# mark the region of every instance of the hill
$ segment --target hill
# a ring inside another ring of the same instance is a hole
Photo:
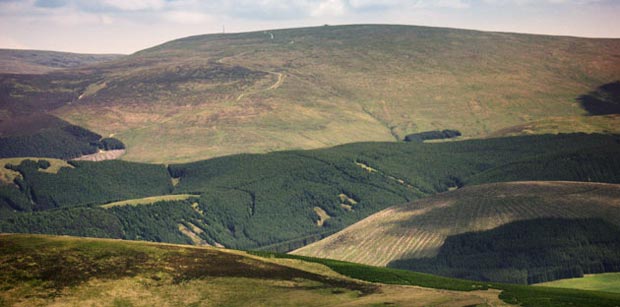
[[[240,251],[110,240],[81,239],[65,237],[0,235],[0,266],[3,272],[0,276],[0,304],[5,305],[91,305],[129,306],[180,305],[211,306],[326,306],[340,306],[386,304],[399,304],[415,301],[414,306],[443,303],[450,301],[448,306],[481,304],[487,301],[502,305],[498,297],[499,291],[481,291],[463,292],[414,287],[373,284],[349,278],[336,273],[325,266],[297,260],[268,259],[251,255]]]
[[[475,184],[513,180],[563,180],[620,183],[620,144],[617,136],[573,134],[517,137],[438,143],[400,142],[350,144],[318,150],[276,152],[267,154],[237,155],[184,164],[159,165],[120,161],[70,161],[68,166],[56,168],[55,173],[47,171],[45,159],[14,162],[6,173],[14,182],[0,186],[0,231],[107,237],[177,243],[204,243],[242,249],[265,249],[284,252],[292,250],[332,234],[381,210],[451,189]],[[104,206],[110,203],[128,200],[149,205],[123,206]],[[189,199],[180,194],[201,195]],[[159,197],[173,194],[179,197]],[[475,199],[479,194],[472,194],[470,198]],[[148,200],[135,200],[153,196]]]
[[[84,54],[64,52],[35,50],[0,49],[0,74],[42,74],[61,69],[73,68],[101,63],[122,57],[120,54]]]
[[[620,295],[609,293],[473,282],[399,270],[366,266],[350,263],[308,258],[291,259],[288,255],[245,252],[213,248],[100,239],[0,234],[0,267],[3,273],[0,277],[0,305],[89,305],[132,306],[175,305],[210,306],[374,306],[378,305],[435,306],[464,306],[481,305],[504,306],[508,303],[526,306],[565,306],[570,303],[585,306],[614,306],[620,302]]]
[[[277,30],[245,33],[204,35],[179,39],[108,62],[89,67],[37,76],[0,76],[2,109],[9,114],[27,114],[37,110],[48,111],[71,123],[104,135],[113,135],[128,145],[128,150],[123,159],[135,161],[178,163],[231,154],[265,152],[287,149],[308,149],[362,141],[395,141],[417,132],[452,129],[462,132],[464,138],[540,133],[577,132],[620,132],[615,102],[604,98],[602,106],[595,103],[595,113],[589,113],[592,105],[580,98],[607,91],[620,79],[620,40],[544,36],[408,26],[370,25],[351,25]]]
[[[449,192],[439,194],[404,205],[392,207],[377,213],[329,237],[294,251],[295,254],[344,260],[375,265],[392,265],[404,267],[412,266],[407,261],[415,263],[415,259],[433,259],[442,253],[446,246],[447,239],[458,240],[457,236],[473,232],[483,233],[514,222],[550,218],[572,219],[587,218],[599,218],[614,225],[620,225],[620,186],[607,184],[575,182],[510,182],[471,186]],[[484,256],[474,257],[478,263],[486,263],[480,259],[492,259],[488,254]],[[531,224],[518,229],[534,229],[536,223]],[[455,242],[453,246],[464,246],[470,243],[459,244]],[[564,247],[571,244],[563,243],[555,248]],[[516,278],[521,278],[516,272],[511,273]],[[478,247],[471,247],[477,251],[485,250]],[[515,231],[525,237],[523,231]],[[490,247],[499,250],[498,245]],[[556,239],[548,238],[547,243]],[[508,237],[505,233],[498,237]],[[500,242],[496,235],[495,242]],[[564,226],[567,232],[570,227]],[[454,271],[445,274],[456,274]],[[513,238],[513,243],[519,240]],[[535,239],[528,237],[531,242]],[[463,270],[468,270],[462,265]]]

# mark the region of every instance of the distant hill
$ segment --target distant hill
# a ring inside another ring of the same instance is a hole
[[[289,149],[308,149],[362,141],[396,141],[414,133],[448,129],[462,131],[462,138],[565,132],[620,133],[620,116],[609,113],[610,107],[590,117],[590,104],[583,105],[580,99],[620,79],[620,40],[547,36],[394,25],[351,25],[275,30],[246,33],[205,35],[182,38],[111,61],[87,67],[38,76],[0,76],[0,107],[6,114],[27,113],[37,110],[50,111],[65,120],[103,135],[114,135],[127,145],[126,160],[149,162],[185,162],[238,153],[255,153]]]
[[[467,187],[453,191],[439,194],[404,205],[391,207],[375,214],[327,238],[296,250],[293,254],[330,258],[376,265],[387,265],[397,260],[429,258],[437,256],[447,238],[465,233],[491,230],[513,222],[547,218],[577,219],[598,218],[617,226],[620,225],[620,185],[577,182],[510,182],[488,184]],[[484,263],[483,258],[478,257],[476,261]]]
[[[0,49],[0,73],[17,74],[41,74],[46,73],[60,69],[74,68],[83,66],[96,64],[119,58],[124,55],[116,54],[84,54],[64,52],[36,50]]]

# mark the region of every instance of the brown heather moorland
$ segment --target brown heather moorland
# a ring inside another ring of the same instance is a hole
[[[620,132],[619,117],[612,115],[590,115],[577,98],[620,79],[620,40],[560,37],[408,26],[372,25],[350,25],[196,36],[176,40],[104,63],[46,75],[3,75],[1,82],[6,90],[0,116],[11,117],[21,112],[49,111],[63,119],[106,136],[113,136],[123,141],[129,150],[121,159],[149,162],[185,162],[243,152],[261,152],[297,148],[316,148],[352,142],[401,140],[408,133],[440,129],[458,129],[467,138],[521,134],[571,132]]]

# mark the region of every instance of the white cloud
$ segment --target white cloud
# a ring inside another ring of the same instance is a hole
[[[99,15],[100,23],[106,25],[110,25],[114,23],[115,19],[112,17],[108,15]]]
[[[482,1],[489,4],[512,5],[534,5],[555,4],[578,5],[583,5],[595,3],[603,1],[601,0],[484,0]]]
[[[380,7],[392,7],[404,4],[408,1],[396,0],[349,0],[349,5],[354,8]]]
[[[143,10],[159,10],[165,7],[166,3],[164,0],[103,0],[102,3],[103,5],[111,7],[122,10],[132,11]]]
[[[470,5],[467,1],[463,0],[438,0],[433,3],[435,7],[446,8],[455,8],[459,9],[466,8],[470,7]]]
[[[347,7],[343,0],[323,0],[312,10],[311,15],[316,17],[331,16],[340,16],[344,15],[347,11]]]
[[[59,13],[43,17],[38,17],[34,22],[41,24],[50,23],[65,26],[73,26],[96,25],[104,25],[112,23],[112,18],[108,16],[97,14],[81,12],[75,12],[71,10],[67,10]]]
[[[163,14],[165,20],[175,23],[182,24],[202,24],[211,20],[210,16],[206,14],[198,12],[184,11],[174,11],[170,12],[167,12]]]
[[[1,35],[0,36],[0,48],[21,49],[30,49],[27,45],[9,36]]]

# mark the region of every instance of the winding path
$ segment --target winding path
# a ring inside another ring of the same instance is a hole
[[[272,72],[267,72],[267,73],[278,76],[277,77],[277,81],[273,84],[267,88],[262,90],[253,91],[246,93],[241,93],[236,99],[236,101],[240,101],[243,98],[248,95],[277,89],[281,86],[286,78],[286,76],[284,73]]]

